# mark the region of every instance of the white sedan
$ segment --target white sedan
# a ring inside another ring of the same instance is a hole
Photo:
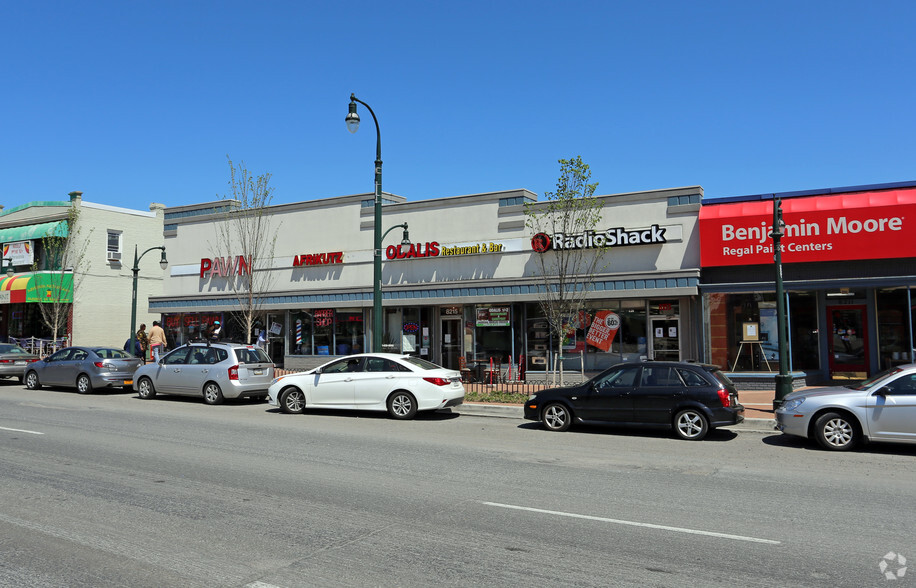
[[[352,355],[332,361],[309,371],[282,376],[274,379],[268,390],[268,402],[286,413],[302,413],[305,408],[344,409],[386,411],[394,419],[411,419],[420,411],[435,410],[463,404],[465,391],[458,371],[447,369],[417,357],[393,354],[378,353]]]

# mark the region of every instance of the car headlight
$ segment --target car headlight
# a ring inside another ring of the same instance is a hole
[[[787,401],[782,404],[782,409],[788,411],[792,411],[797,409],[804,401],[806,397],[801,397],[793,399]]]
[[[531,401],[536,400],[537,396],[537,395],[533,393],[528,397],[528,401]]]

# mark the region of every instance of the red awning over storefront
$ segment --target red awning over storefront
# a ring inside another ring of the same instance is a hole
[[[783,219],[786,225],[782,245],[782,262],[787,263],[916,257],[916,188],[792,198],[782,200]],[[699,217],[701,252],[701,265],[705,267],[768,264],[773,262],[773,242],[771,237],[773,217],[773,199],[742,202],[703,205]]]
[[[27,289],[31,279],[32,274],[21,274],[8,277],[4,275],[0,282],[0,304],[5,303],[19,303],[26,302]]]

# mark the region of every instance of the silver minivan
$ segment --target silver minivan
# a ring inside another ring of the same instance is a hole
[[[151,399],[157,394],[171,394],[202,397],[207,404],[219,404],[228,398],[251,397],[266,398],[268,388],[274,377],[274,364],[264,350],[256,346],[236,343],[187,343],[170,352],[155,363],[148,364],[138,369],[134,375],[133,388],[142,399]]]

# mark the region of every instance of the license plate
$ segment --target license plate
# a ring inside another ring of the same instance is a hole
[[[262,375],[264,372],[264,370],[262,369],[254,369],[253,371],[254,375]]]
[[[23,360],[18,360],[20,361],[15,361],[15,365],[19,366],[20,365],[26,365],[27,362]]]
[[[131,380],[124,380],[124,384],[125,386],[130,385],[132,385],[133,381]]]

